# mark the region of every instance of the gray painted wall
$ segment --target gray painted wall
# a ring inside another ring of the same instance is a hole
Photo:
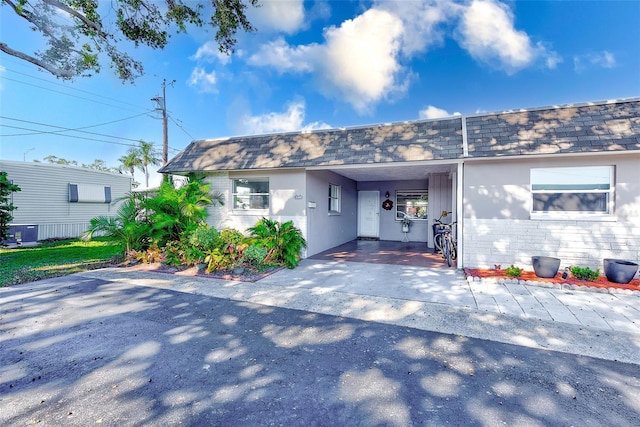
[[[404,235],[401,230],[401,222],[395,219],[396,207],[396,191],[411,190],[428,190],[428,180],[405,180],[403,181],[380,181],[358,182],[358,189],[363,191],[372,190],[378,190],[380,193],[380,205],[385,199],[384,194],[388,191],[390,195],[389,199],[394,203],[393,209],[388,211],[380,207],[380,240],[399,241],[403,239]],[[418,220],[412,222],[407,238],[413,242],[427,242],[427,233],[429,220]],[[430,197],[429,203],[431,203],[431,194]]]
[[[356,182],[329,171],[307,171],[307,180],[306,203],[315,202],[316,208],[307,208],[307,225],[308,241],[307,255],[310,256],[357,238],[357,197]],[[341,200],[342,204],[340,214],[329,214],[328,207],[328,188],[329,184],[341,185]]]
[[[433,228],[434,220],[439,219],[443,211],[452,212],[452,214],[441,219],[443,223],[450,223],[455,220],[455,212],[453,203],[454,199],[452,191],[452,176],[448,173],[438,173],[436,174],[430,174],[429,181],[429,208],[428,212],[429,216],[428,241],[429,248],[433,248]]]
[[[0,170],[7,172],[7,177],[20,187],[21,191],[13,194],[13,203],[17,208],[13,213],[14,218],[11,224],[38,224],[38,240],[50,238],[68,238],[80,236],[87,228],[91,219],[97,216],[111,216],[117,214],[118,199],[126,196],[131,190],[131,178],[127,176],[71,166],[39,163],[0,161]],[[69,183],[102,185],[111,187],[112,203],[69,203]]]

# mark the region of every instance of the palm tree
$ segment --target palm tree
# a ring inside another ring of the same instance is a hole
[[[137,195],[131,195],[123,200],[115,216],[99,216],[91,219],[89,228],[81,236],[83,240],[91,240],[96,233],[114,238],[118,243],[122,245],[126,255],[133,249],[138,250],[146,248],[149,240],[150,226],[146,220],[140,218],[141,212],[139,205],[143,196]]]
[[[149,178],[148,165],[159,165],[161,161],[159,154],[152,142],[147,142],[140,139],[139,144],[137,149],[138,157],[141,162],[138,166],[145,174],[145,182],[147,189],[149,186]]]
[[[119,158],[118,160],[122,163],[123,168],[128,169],[132,177],[133,181],[135,181],[134,172],[135,174],[135,168],[140,166],[142,162],[139,156],[138,151],[134,148],[130,148],[126,155]]]

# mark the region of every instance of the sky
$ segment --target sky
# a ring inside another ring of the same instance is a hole
[[[248,8],[248,17],[258,31],[238,34],[236,50],[230,55],[220,54],[212,31],[191,28],[187,34],[174,35],[165,50],[124,47],[145,65],[145,74],[132,84],[121,82],[106,65],[98,75],[64,82],[19,59],[0,53],[0,160],[37,161],[51,155],[87,165],[100,159],[113,168],[137,140],[151,141],[162,150],[162,119],[152,98],[162,95],[162,83],[166,80],[166,102],[169,119],[168,134],[170,159],[195,139],[212,139],[232,136],[356,126],[445,117],[456,114],[474,114],[636,97],[640,95],[640,0],[563,1],[431,0],[368,1],[261,0],[261,8]],[[42,40],[4,7],[0,7],[0,40],[15,48],[37,50],[43,46]],[[160,176],[152,172],[150,187],[159,184]],[[143,173],[136,172],[135,180],[143,183]]]

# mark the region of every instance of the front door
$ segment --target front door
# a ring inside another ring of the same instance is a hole
[[[379,224],[380,216],[379,191],[358,191],[358,237],[379,238]]]

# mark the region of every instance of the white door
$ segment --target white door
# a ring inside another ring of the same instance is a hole
[[[379,226],[380,214],[379,191],[358,191],[358,237],[362,237],[379,238]]]

